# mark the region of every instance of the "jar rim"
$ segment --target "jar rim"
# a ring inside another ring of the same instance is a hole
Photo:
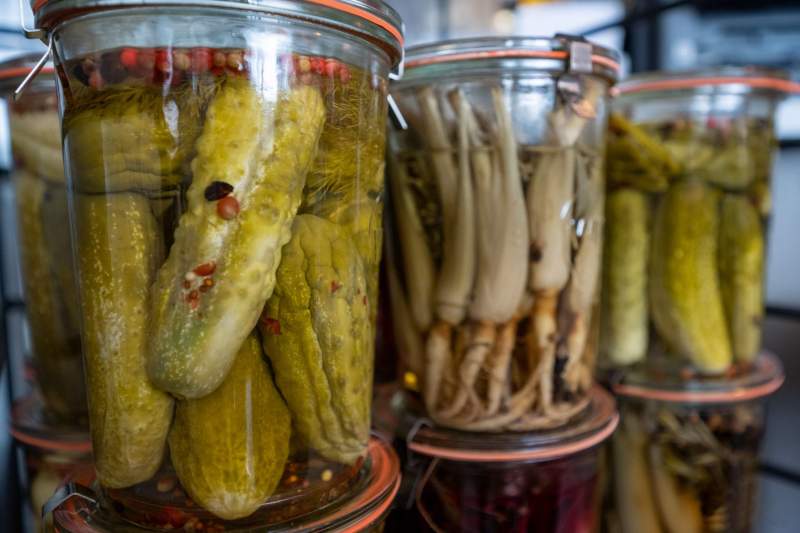
[[[603,387],[596,385],[588,393],[590,402],[584,412],[567,424],[556,429],[527,432],[482,433],[457,431],[429,424],[418,418],[408,433],[407,444],[409,450],[422,455],[463,462],[545,462],[577,454],[599,445],[612,435],[618,424],[619,418],[614,399]]]
[[[617,51],[591,42],[579,37],[558,34],[553,37],[530,36],[482,37],[447,40],[417,45],[406,49],[405,71],[426,66],[468,61],[541,60],[543,69],[550,69],[553,61],[559,62],[564,71],[584,69],[584,73],[593,73],[602,75],[613,82],[617,79],[620,68],[620,56]],[[582,52],[581,65],[576,65],[576,50]],[[535,67],[535,65],[520,65],[526,67]]]
[[[33,71],[41,55],[40,53],[22,53],[14,56],[0,63],[0,94],[8,93],[16,89],[20,82],[29,74]],[[39,72],[39,76],[44,76],[43,81],[52,83],[52,77],[54,70],[52,63],[48,62]],[[55,92],[55,86],[52,91]]]
[[[402,477],[399,458],[390,445],[381,438],[374,435],[369,441],[367,452],[371,465],[368,481],[330,514],[304,522],[302,517],[293,521],[291,531],[334,531],[338,533],[356,533],[368,530],[380,521],[387,513],[400,487]],[[71,472],[67,479],[66,487],[70,489],[68,494],[56,494],[52,497],[58,501],[51,513],[56,524],[82,531],[112,531],[105,528],[114,525],[105,523],[108,519],[103,508],[93,498],[95,494],[82,495],[83,487],[76,487],[75,483],[87,487],[95,482],[95,469],[80,465]],[[93,525],[90,521],[97,521],[97,526]]]
[[[616,86],[615,91],[618,95],[659,93],[667,91],[694,91],[700,89],[730,89],[739,92],[758,90],[771,92],[777,95],[785,93],[800,93],[800,83],[790,80],[788,72],[780,69],[752,66],[743,67],[724,67],[672,72],[654,71],[631,75]]]
[[[88,431],[84,431],[79,428],[62,426],[53,426],[44,419],[42,402],[38,395],[33,393],[14,401],[11,410],[11,422],[9,428],[9,432],[15,441],[30,447],[51,451],[77,453],[91,453],[92,447]]]
[[[63,21],[88,12],[115,10],[126,8],[168,7],[177,8],[226,8],[247,11],[252,11],[310,21],[362,36],[374,44],[379,45],[389,54],[393,67],[401,61],[404,42],[404,26],[398,13],[382,0],[189,0],[33,0],[32,4],[37,28],[50,30]]]
[[[783,368],[779,358],[770,352],[762,352],[750,366],[739,375],[714,378],[680,379],[676,372],[661,372],[662,368],[647,368],[624,373],[620,381],[612,385],[613,392],[620,396],[673,403],[694,404],[725,404],[756,400],[771,395],[781,387],[785,379]]]

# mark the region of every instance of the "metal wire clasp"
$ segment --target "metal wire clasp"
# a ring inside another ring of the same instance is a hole
[[[46,44],[47,48],[44,54],[38,61],[31,71],[27,74],[20,84],[13,92],[13,99],[17,101],[28,85],[38,74],[45,65],[49,59],[52,51],[52,35],[40,28],[28,28],[25,23],[24,12],[25,14],[25,5],[24,0],[18,0],[19,8],[19,12],[20,26],[26,38],[40,40]]]

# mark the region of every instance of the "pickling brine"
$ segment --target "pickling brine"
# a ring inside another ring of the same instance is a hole
[[[65,155],[71,185],[91,429],[98,481],[123,517],[149,527],[167,527],[163,520],[143,510],[152,504],[176,510],[181,527],[193,519],[213,529],[229,522],[269,525],[322,509],[344,497],[364,470],[368,438],[382,205],[387,79],[390,53],[366,40],[287,16],[293,28],[282,27],[282,19],[236,7],[219,14],[176,8],[174,16],[151,9],[101,10],[93,17],[72,19],[58,29],[57,64],[61,86]],[[118,42],[114,34],[135,27],[142,32],[190,18],[201,32],[192,40]],[[108,45],[87,51],[80,42],[83,32],[102,34]],[[222,23],[231,25],[224,39],[210,30]]]

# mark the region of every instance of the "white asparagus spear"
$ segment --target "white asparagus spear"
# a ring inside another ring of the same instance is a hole
[[[404,273],[408,294],[408,302],[414,322],[419,331],[427,331],[432,322],[435,268],[433,259],[425,238],[425,232],[410,191],[406,166],[404,161],[395,161],[391,157],[389,163],[390,175],[389,184],[393,200],[393,207],[396,214],[396,225],[401,245]]]
[[[391,261],[386,262],[393,327],[395,336],[396,348],[401,360],[405,361],[407,370],[413,373],[419,378],[424,375],[423,342],[421,334],[414,325],[405,292],[400,281],[396,265]]]

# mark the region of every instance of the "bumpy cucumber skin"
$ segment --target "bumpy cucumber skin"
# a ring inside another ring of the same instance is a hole
[[[75,423],[75,416],[86,415],[86,396],[80,347],[79,310],[72,267],[69,228],[66,210],[67,205],[64,187],[54,186],[50,188],[41,180],[21,171],[16,171],[14,178],[16,192],[21,264],[25,294],[26,308],[33,346],[32,357],[37,372],[39,385],[45,404],[50,413],[71,423]]]
[[[108,488],[124,488],[151,478],[160,467],[172,414],[173,399],[152,386],[146,375],[145,367],[149,290],[163,252],[158,229],[146,198],[133,192],[109,195],[77,195],[75,199],[79,276],[83,315],[83,337],[90,420],[95,465],[100,483]]]
[[[272,292],[283,246],[291,236],[291,224],[300,203],[307,170],[314,155],[325,112],[318,89],[306,86],[295,88],[279,98],[273,116],[254,87],[245,80],[232,80],[222,87],[209,109],[203,133],[197,142],[197,155],[192,164],[194,177],[187,194],[188,210],[181,216],[168,259],[159,272],[153,291],[152,325],[148,361],[148,374],[156,386],[180,398],[199,398],[215,390],[224,379],[243,341],[255,326],[264,304]],[[204,199],[205,186],[216,180],[228,182],[235,187],[231,195],[239,201],[240,211],[235,218],[226,221],[217,214],[217,203]],[[198,266],[214,261],[213,288],[201,294],[198,306],[193,309],[186,300],[185,276]]]
[[[292,239],[284,248],[282,261],[278,270],[275,291],[265,307],[261,328],[266,353],[272,362],[278,386],[288,403],[298,432],[312,448],[328,459],[349,464],[364,454],[369,432],[374,337],[371,325],[366,275],[361,259],[349,235],[338,225],[313,215],[300,215],[295,220]]]
[[[613,365],[628,365],[642,360],[646,356],[648,344],[648,298],[647,291],[649,247],[649,200],[646,194],[632,189],[619,189],[608,194],[606,204],[605,238],[601,327],[602,350],[605,361]]]
[[[182,167],[190,154],[200,130],[201,115],[214,86],[202,85],[165,97],[159,87],[109,88],[91,99],[91,105],[80,108],[66,110],[64,120],[64,143],[75,188],[81,192],[98,193],[138,190],[157,192],[176,186],[181,181]]]
[[[670,349],[689,359],[699,372],[706,374],[718,374],[723,372],[733,363],[717,268],[719,217],[717,193],[699,180],[675,183],[663,197],[655,215],[651,254],[651,274],[649,282],[651,313],[655,327]]]
[[[231,520],[250,515],[273,493],[281,478],[288,457],[291,428],[290,414],[273,381],[267,365],[263,360],[260,341],[256,332],[244,341],[224,382],[212,393],[200,399],[177,401],[174,423],[169,435],[169,444],[172,462],[182,485],[196,503],[221,518]]]
[[[9,120],[12,133],[11,139],[14,158],[18,163],[18,167],[23,167],[29,172],[46,181],[54,184],[65,185],[65,177],[62,159],[62,150],[60,120],[58,114],[52,110],[32,111],[22,111],[12,110],[9,114]]]
[[[719,255],[719,266],[722,294],[727,316],[733,351],[734,359],[741,362],[751,362],[756,356],[761,346],[761,324],[763,317],[764,236],[760,217],[757,210],[746,196],[733,194],[724,194],[721,204]]]

